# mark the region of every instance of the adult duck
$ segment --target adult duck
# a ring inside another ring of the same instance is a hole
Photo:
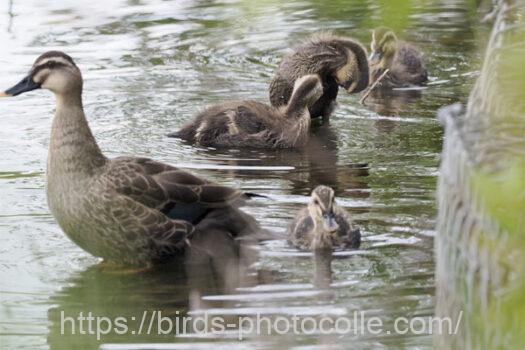
[[[164,262],[182,253],[191,240],[195,232],[201,231],[200,237],[209,229],[225,232],[232,238],[259,229],[254,219],[240,210],[239,206],[248,196],[240,190],[216,184],[164,163],[141,157],[122,157],[110,159],[103,155],[90,129],[83,110],[82,99],[83,78],[79,69],[71,57],[62,52],[52,51],[42,55],[36,60],[29,73],[21,82],[0,94],[4,96],[14,96],[40,88],[52,91],[56,98],[56,111],[52,126],[47,169],[46,184],[48,204],[53,215],[67,236],[86,251],[107,261],[122,265],[145,267]]]

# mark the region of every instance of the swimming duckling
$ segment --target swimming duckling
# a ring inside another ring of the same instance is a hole
[[[303,146],[307,143],[310,124],[310,116],[308,109],[323,93],[320,78],[316,75],[306,75],[296,81],[292,96],[287,106],[277,108],[255,101],[250,100],[237,102],[230,102],[210,107],[197,115],[179,131],[167,136],[176,137],[205,146],[222,147],[279,148],[294,148]]]
[[[56,96],[56,110],[52,125],[46,181],[47,197],[51,212],[66,235],[84,250],[113,264],[147,267],[164,262],[182,254],[196,235],[201,241],[206,234],[222,234],[233,239],[258,229],[255,219],[238,209],[248,195],[237,189],[216,184],[164,163],[141,157],[121,157],[110,159],[103,155],[91,131],[85,116],[82,103],[83,78],[79,69],[71,57],[60,51],[51,51],[42,55],[36,60],[29,73],[21,82],[4,92],[0,96],[14,96],[40,88],[51,90]]]
[[[384,27],[379,27],[373,31],[371,46],[372,51],[369,62],[370,68],[370,83],[373,84],[388,68],[389,70],[385,77],[379,83],[379,87],[402,87],[421,84],[427,81],[427,71],[423,59],[423,55],[413,46],[405,42],[398,40],[395,34],[391,29]]]
[[[311,195],[311,200],[306,208],[302,209],[298,214],[288,229],[288,238],[289,242],[301,249],[309,250],[328,249],[338,246],[344,246],[352,248],[358,248],[360,244],[360,229],[353,227],[349,214],[335,202],[334,191],[329,187],[322,185],[315,188]]]
[[[271,104],[275,107],[285,106],[291,97],[295,81],[305,75],[312,74],[317,74],[321,77],[323,88],[323,94],[315,104],[308,109],[312,118],[322,117],[324,121],[328,121],[336,106],[336,100],[339,86],[343,87],[349,93],[356,93],[365,89],[369,82],[369,70],[366,49],[358,42],[353,39],[340,37],[330,34],[318,34],[311,37],[307,42],[295,49],[293,53],[283,59],[270,85],[269,95]]]

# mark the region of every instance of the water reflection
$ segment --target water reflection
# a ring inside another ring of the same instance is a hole
[[[236,178],[259,176],[268,177],[268,171],[264,170],[258,171],[253,170],[263,163],[265,167],[279,169],[290,168],[285,171],[279,171],[276,175],[290,184],[290,194],[305,196],[309,196],[312,189],[319,185],[325,185],[333,188],[337,196],[350,194],[354,197],[365,198],[369,196],[367,177],[369,176],[369,166],[365,163],[355,163],[339,160],[339,141],[333,127],[329,125],[316,125],[312,129],[309,141],[305,148],[296,150],[281,150],[266,152],[262,152],[258,150],[240,149],[217,150],[211,149],[203,149],[198,152],[202,155],[213,158],[232,168],[227,172],[229,176]],[[228,156],[227,152],[234,155],[234,157]]]
[[[176,315],[177,311],[185,312],[188,307],[188,297],[189,291],[184,270],[180,264],[174,264],[167,270],[156,270],[148,273],[134,274],[130,273],[126,275],[109,271],[105,271],[99,266],[94,266],[69,279],[62,290],[51,297],[50,302],[53,306],[48,311],[49,325],[48,343],[51,349],[96,348],[100,342],[93,333],[89,334],[85,321],[83,324],[83,336],[80,328],[80,324],[76,319],[81,313],[87,317],[90,313],[95,316],[106,316],[112,319],[123,316],[127,319],[139,318],[145,310],[162,310],[167,315]],[[119,335],[111,331],[107,336],[108,340],[119,341]],[[65,321],[65,317],[74,318],[75,321]]]
[[[379,115],[384,116],[399,116],[402,112],[406,112],[413,108],[415,103],[422,98],[422,89],[381,89],[377,88],[372,92],[365,102],[367,106]]]
[[[230,300],[208,302],[205,296],[231,294],[241,288],[245,288],[262,283],[272,283],[268,278],[269,274],[263,270],[257,271],[249,268],[257,258],[257,254],[246,241],[236,246],[231,244],[231,237],[217,236],[221,232],[214,232],[216,235],[193,238],[191,250],[186,257],[178,259],[168,264],[143,272],[120,270],[101,264],[93,266],[75,275],[63,284],[67,286],[51,297],[49,302],[53,305],[48,312],[49,325],[48,342],[51,349],[94,348],[103,343],[135,342],[140,335],[140,341],[163,342],[173,342],[176,331],[168,332],[160,320],[163,316],[174,321],[187,315],[190,310],[205,310],[209,308],[230,308],[235,306]],[[79,321],[78,316],[108,317],[100,330],[105,329],[102,334],[96,334],[96,318],[89,327],[89,318]],[[124,326],[108,328],[108,322],[114,323],[119,317],[126,322],[128,331],[124,332]],[[138,334],[144,316],[148,330]],[[192,333],[191,322],[185,331]]]
[[[333,256],[331,250],[317,250],[313,252],[314,266],[313,285],[317,288],[329,288],[333,280],[332,277],[332,264]]]

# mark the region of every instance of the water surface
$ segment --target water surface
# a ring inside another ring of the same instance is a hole
[[[64,349],[119,348],[115,343],[167,343],[175,344],[177,349],[214,347],[231,349],[251,347],[309,349],[335,346],[421,348],[431,347],[432,339],[429,335],[313,335],[253,337],[238,343],[234,330],[231,336],[199,336],[190,334],[182,337],[109,334],[99,341],[93,336],[60,336],[60,311],[73,315],[81,311],[100,315],[140,317],[144,310],[161,310],[166,316],[190,311],[195,315],[205,310],[221,315],[347,315],[357,310],[383,319],[390,327],[394,317],[432,316],[434,304],[434,267],[433,248],[436,176],[442,137],[441,128],[434,116],[437,107],[465,99],[479,67],[477,16],[461,1],[425,1],[415,4],[405,31],[399,35],[418,45],[426,54],[432,82],[423,90],[398,92],[382,100],[370,99],[367,106],[359,105],[359,97],[340,93],[339,107],[329,126],[315,127],[311,146],[300,152],[274,152],[221,150],[193,147],[164,135],[179,128],[192,114],[210,104],[224,100],[248,98],[266,101],[268,84],[282,56],[312,32],[330,30],[368,43],[371,28],[382,23],[381,1],[217,1],[84,1],[15,1],[0,8],[0,88],[6,88],[21,79],[37,56],[50,49],[62,50],[73,56],[84,74],[84,105],[91,127],[103,151],[109,156],[129,154],[147,156],[186,168],[215,181],[271,197],[253,202],[247,209],[265,226],[281,233],[316,184],[332,185],[343,206],[352,214],[364,237],[360,251],[337,253],[331,265],[331,281],[321,289],[313,276],[314,262],[311,255],[298,252],[281,239],[263,242],[254,247],[261,255],[249,270],[258,277],[240,288],[224,293],[210,286],[198,295],[179,267],[141,274],[115,274],[99,268],[97,261],[65,238],[47,208],[44,187],[45,165],[54,100],[49,92],[39,91],[0,101],[0,282],[0,344],[7,349]]]

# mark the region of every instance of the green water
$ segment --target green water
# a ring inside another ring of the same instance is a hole
[[[439,106],[465,100],[480,67],[480,38],[485,34],[469,1],[412,1],[408,12],[385,7],[389,2],[376,0],[362,1],[152,1],[18,0],[0,5],[0,89],[5,89],[20,79],[38,55],[50,49],[60,49],[73,56],[85,76],[84,105],[91,127],[103,151],[109,156],[129,154],[148,156],[180,166],[218,182],[270,196],[246,208],[265,226],[280,233],[317,183],[334,187],[340,203],[352,214],[364,237],[360,251],[338,253],[333,262],[330,288],[314,288],[313,257],[298,252],[279,239],[264,242],[254,247],[260,254],[250,273],[260,276],[242,288],[225,293],[216,288],[198,289],[192,279],[184,278],[181,267],[138,274],[117,274],[100,268],[99,261],[75,246],[60,230],[47,208],[44,189],[46,156],[54,101],[49,92],[38,91],[0,102],[0,347],[7,349],[117,349],[116,344],[148,343],[147,349],[162,348],[154,343],[169,343],[172,349],[216,348],[288,348],[301,349],[362,347],[427,348],[433,344],[429,334],[289,335],[253,336],[239,343],[235,330],[231,335],[120,335],[113,331],[98,341],[94,335],[61,335],[60,314],[75,315],[81,312],[107,316],[141,317],[145,309],[171,315],[209,311],[217,315],[314,315],[349,315],[357,309],[381,318],[390,330],[394,317],[433,316],[434,284],[435,189],[443,131],[434,116]],[[399,34],[425,51],[431,79],[427,89],[398,93],[384,100],[369,100],[368,106],[359,105],[359,97],[340,93],[339,107],[329,127],[316,127],[311,147],[301,152],[218,151],[189,145],[165,137],[197,111],[210,104],[224,100],[250,98],[266,101],[268,84],[282,56],[309,34],[327,29],[369,43],[370,29],[381,23],[404,29]]]

